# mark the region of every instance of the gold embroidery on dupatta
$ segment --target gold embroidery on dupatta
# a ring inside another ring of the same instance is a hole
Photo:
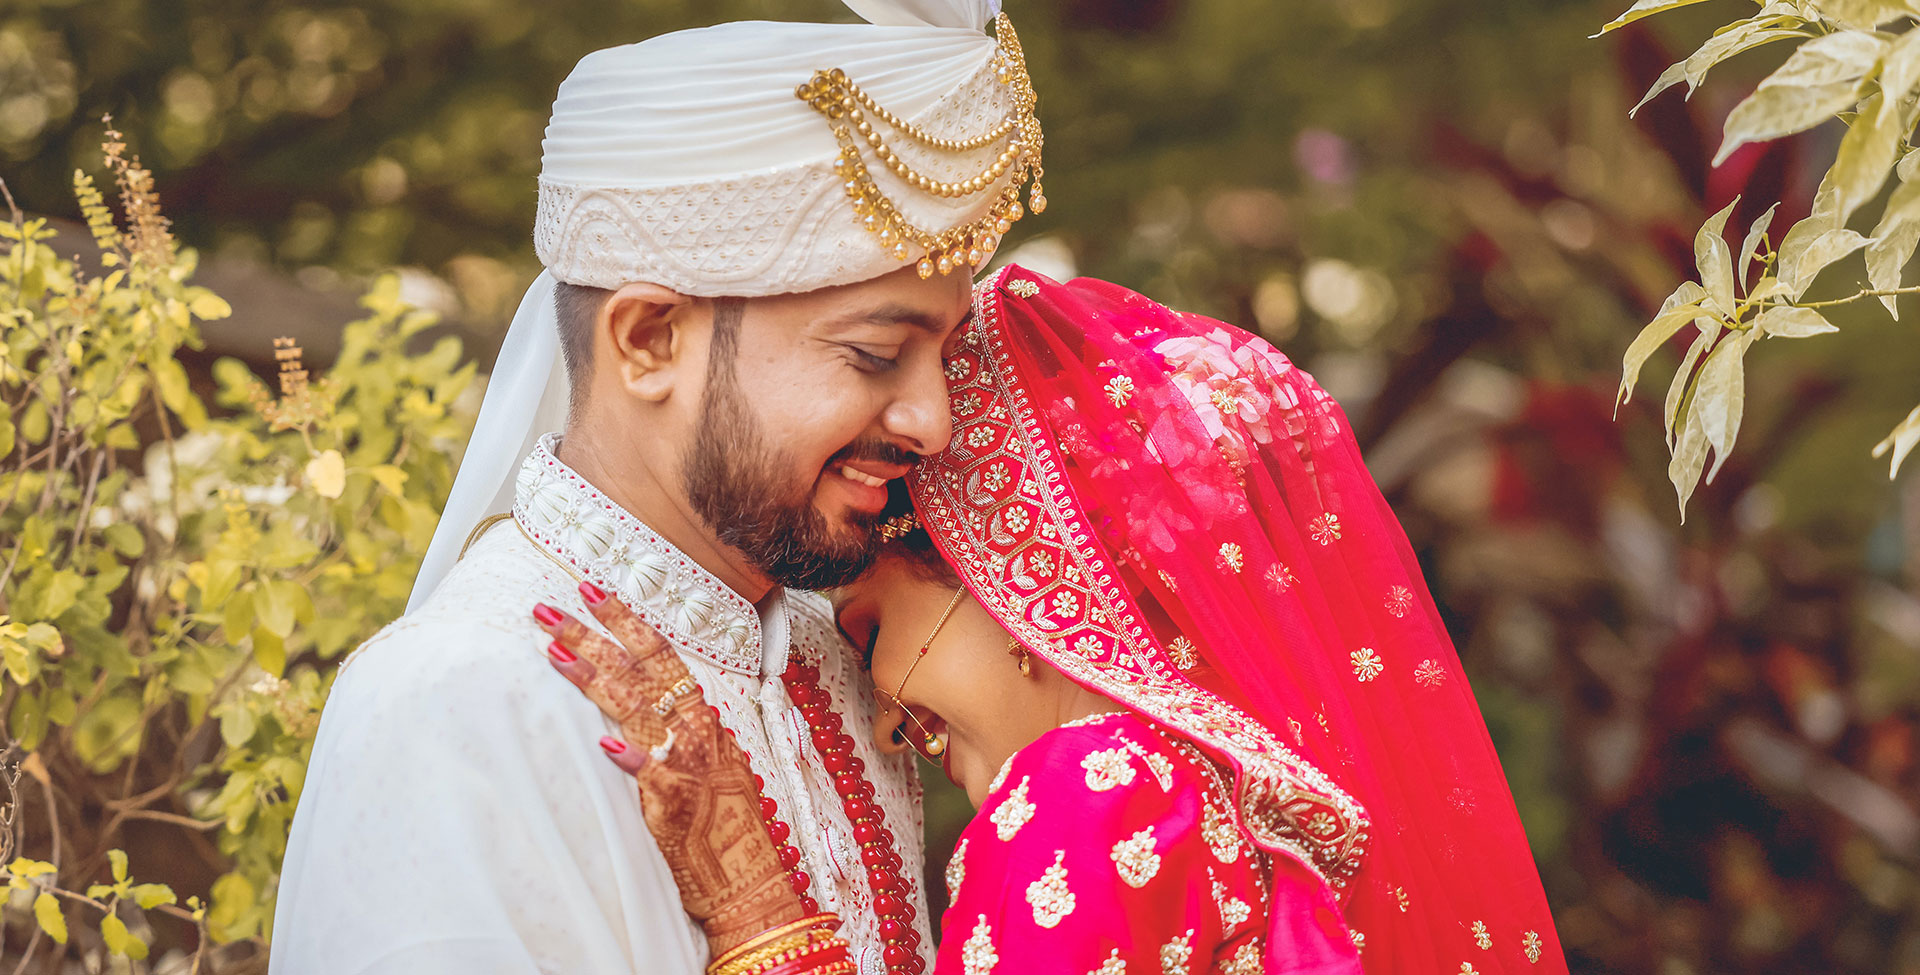
[[[1477,946],[1483,950],[1489,950],[1493,947],[1490,933],[1484,921],[1478,920],[1473,922],[1471,929]]]
[[[1323,513],[1312,521],[1309,526],[1309,534],[1314,541],[1323,546],[1327,546],[1340,539],[1342,531],[1338,516],[1332,513]]]
[[[1427,659],[1417,666],[1414,672],[1415,680],[1423,686],[1430,688],[1437,687],[1443,683],[1446,677],[1446,672],[1436,659]]]
[[[1407,587],[1400,585],[1392,586],[1383,602],[1384,608],[1393,616],[1397,618],[1404,618],[1411,610],[1414,600],[1413,592]]]
[[[1244,554],[1242,548],[1237,543],[1227,542],[1220,546],[1218,555],[1220,563],[1235,574],[1240,574],[1244,566]]]
[[[1190,670],[1199,662],[1192,642],[1183,636],[1176,636],[1167,646],[1170,657],[1175,667],[1183,671]]]
[[[1542,953],[1543,944],[1538,932],[1529,930],[1525,932],[1522,941],[1523,948],[1529,962],[1537,964]]]
[[[1353,668],[1355,677],[1362,683],[1370,682],[1379,676],[1384,669],[1384,662],[1372,648],[1364,647],[1349,654]]]

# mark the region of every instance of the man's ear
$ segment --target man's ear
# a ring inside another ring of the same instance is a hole
[[[682,372],[691,367],[688,360],[691,314],[698,304],[693,298],[656,284],[630,283],[614,291],[602,306],[595,323],[617,380],[629,394],[654,403],[665,400]]]

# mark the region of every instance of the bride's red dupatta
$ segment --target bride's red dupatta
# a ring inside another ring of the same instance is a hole
[[[1451,975],[1567,971],[1530,851],[1485,725],[1401,528],[1369,475],[1339,405],[1267,342],[1229,325],[1172,310],[1110,283],[1085,278],[1063,285],[1009,265],[978,288],[975,319],[947,370],[955,428],[952,446],[909,476],[920,520],[974,595],[1026,645],[1072,678],[1193,740],[1233,766],[1239,826],[1259,845],[1332,885],[1367,972]]]

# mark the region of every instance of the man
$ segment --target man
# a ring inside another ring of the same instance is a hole
[[[848,0],[871,23],[852,25],[742,23],[673,34],[587,56],[560,89],[545,140],[535,247],[546,267],[517,314],[408,614],[355,651],[332,689],[292,830],[278,899],[271,970],[277,974],[701,972],[708,952],[647,829],[632,781],[593,745],[613,728],[535,652],[545,639],[525,610],[540,601],[588,618],[577,584],[587,581],[628,603],[676,649],[764,781],[821,910],[837,912],[861,973],[921,971],[928,956],[917,787],[910,762],[872,751],[870,691],[815,589],[844,583],[870,563],[887,483],[951,436],[941,353],[967,312],[969,277],[1021,211],[1016,192],[1040,164],[1032,93],[1009,28],[987,36],[988,0]],[[842,724],[897,846],[884,861],[905,878],[908,925],[881,930],[877,891],[843,802],[850,779],[823,769],[821,711]],[[804,714],[781,678],[793,657],[818,671]]]

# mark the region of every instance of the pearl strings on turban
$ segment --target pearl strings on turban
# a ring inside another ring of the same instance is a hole
[[[863,281],[917,262],[923,275],[978,266],[1022,209],[1014,196],[1027,176],[1035,177],[1033,208],[1039,210],[1039,134],[1019,49],[1002,17],[995,38],[984,31],[998,13],[999,0],[844,0],[867,24],[740,22],[678,32],[588,54],[560,86],[544,141],[534,244],[546,271],[529,287],[503,343],[468,450],[410,598],[409,609],[419,605],[456,561],[468,535],[485,517],[510,510],[514,470],[539,436],[565,424],[567,390],[552,292],[556,281],[607,288],[644,281],[698,297],[775,295]]]

